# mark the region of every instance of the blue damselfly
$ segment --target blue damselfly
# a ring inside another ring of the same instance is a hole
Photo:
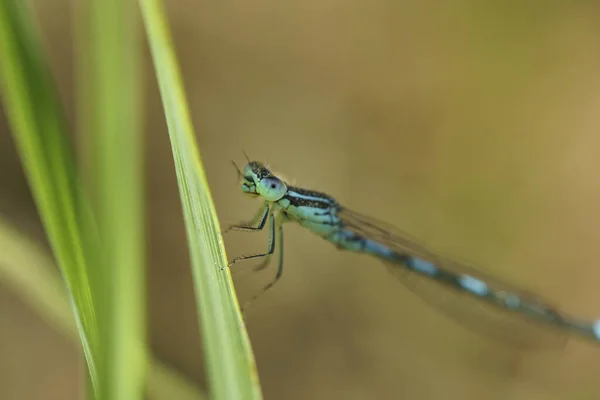
[[[443,257],[419,243],[408,235],[387,224],[348,209],[326,194],[289,185],[259,162],[249,161],[242,171],[236,166],[241,182],[242,191],[249,195],[262,198],[264,203],[252,220],[243,224],[232,226],[228,229],[244,231],[261,231],[268,223],[269,237],[268,252],[238,257],[231,260],[229,265],[245,260],[265,258],[259,268],[265,267],[278,249],[277,272],[272,280],[254,297],[247,304],[272,287],[283,274],[283,223],[293,220],[341,249],[369,254],[382,260],[395,275],[417,294],[425,298],[410,281],[416,277],[474,299],[497,310],[519,315],[522,319],[563,332],[570,332],[600,343],[600,321],[584,321],[558,311],[547,302],[501,281],[487,276],[463,263]]]

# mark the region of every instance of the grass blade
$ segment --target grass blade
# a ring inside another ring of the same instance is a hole
[[[82,163],[86,169],[86,181],[98,227],[99,237],[102,244],[101,253],[93,256],[95,273],[94,277],[103,296],[97,304],[102,345],[99,362],[100,394],[102,399],[117,400],[134,400],[143,398],[147,358],[145,304],[143,170],[143,145],[141,131],[139,59],[141,48],[138,38],[135,2],[118,0],[94,0],[76,5],[79,17],[77,21],[78,77],[79,130],[83,133]]]
[[[185,221],[196,295],[197,305],[205,352],[209,387],[212,399],[258,399],[262,397],[252,351],[238,306],[229,271],[220,268],[227,264],[218,221],[196,144],[182,81],[171,40],[163,6],[160,0],[139,0],[158,80],[167,122]]]
[[[50,243],[68,289],[92,383],[97,387],[98,326],[95,312],[93,292],[89,281],[81,226],[83,215],[80,211],[81,192],[65,124],[50,74],[41,49],[39,36],[32,26],[26,5],[20,1],[0,1],[0,77],[2,98],[12,131],[36,204]]]

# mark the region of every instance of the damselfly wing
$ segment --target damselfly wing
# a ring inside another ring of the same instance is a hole
[[[337,214],[347,229],[390,248],[396,253],[409,255],[435,266],[434,270],[417,269],[394,262],[384,262],[389,271],[402,282],[404,286],[436,309],[450,316],[464,326],[501,341],[525,348],[553,348],[560,347],[566,343],[569,331],[574,331],[590,339],[597,341],[594,322],[587,323],[560,312],[547,301],[541,299],[531,293],[482,272],[463,262],[441,255],[421,244],[413,237],[389,224],[342,207]],[[469,288],[468,281],[476,284],[479,289]]]

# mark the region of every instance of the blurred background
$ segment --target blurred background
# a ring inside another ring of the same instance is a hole
[[[309,1],[288,4],[275,1],[211,3],[180,0],[166,2],[202,156],[222,226],[249,219],[261,205],[242,195],[231,160],[244,164],[243,150],[299,186],[328,192],[349,207],[395,225],[440,252],[472,262],[480,270],[542,295],[562,310],[589,320],[599,317],[600,193],[599,165],[600,53],[597,44],[600,10],[596,2],[575,1],[561,4],[537,1],[490,3],[470,1]],[[503,332],[508,342],[491,339],[472,328],[478,321],[459,322],[413,295],[375,259],[341,251],[292,223],[285,230],[285,269],[280,283],[253,304],[245,316],[266,399],[599,399],[600,346],[574,339],[551,351],[533,351],[509,344],[512,331]],[[146,115],[150,340],[155,355],[202,387],[203,365],[185,235],[169,142],[150,57],[146,50],[144,59]],[[83,374],[80,347],[64,337],[0,280],[0,399],[79,399]],[[4,116],[0,113],[0,215],[28,237],[45,246],[43,233]],[[37,0],[33,2],[68,117],[75,119],[71,3],[65,0]],[[235,265],[232,272],[242,303],[271,279],[274,269],[253,273],[251,263]],[[265,234],[229,233],[225,239],[229,257],[263,250],[268,242]],[[458,310],[471,304],[453,300],[449,306]]]

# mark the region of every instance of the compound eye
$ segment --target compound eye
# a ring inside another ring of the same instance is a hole
[[[262,197],[269,201],[276,201],[282,198],[285,194],[287,190],[287,186],[284,182],[277,178],[264,178],[260,181],[259,188],[259,192]]]

